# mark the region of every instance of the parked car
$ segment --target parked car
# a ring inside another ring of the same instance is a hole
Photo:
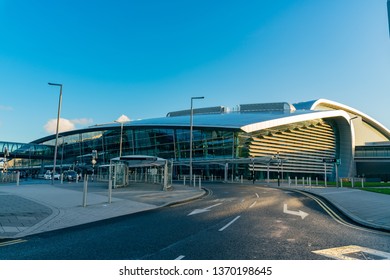
[[[44,177],[45,180],[51,180],[52,176],[51,178],[51,173],[49,170],[47,171],[46,172],[43,177]]]
[[[69,171],[65,171],[64,174],[64,180],[71,181],[76,181],[78,177],[78,175],[76,171],[70,170]]]
[[[61,176],[59,173],[55,173],[54,176],[54,180],[60,180]]]
[[[51,180],[52,178],[52,172],[48,170],[44,175],[44,179],[47,180]],[[54,180],[59,180],[60,178],[60,174],[56,173],[54,175]]]

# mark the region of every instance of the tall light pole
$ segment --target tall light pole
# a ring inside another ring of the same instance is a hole
[[[120,146],[119,157],[123,156],[122,155],[122,151],[123,139],[123,129],[124,123],[129,122],[130,121],[122,121],[116,120],[113,122],[120,123],[121,127],[120,136]]]
[[[189,164],[190,168],[190,186],[192,186],[193,180],[193,172],[192,161],[192,157],[193,135],[193,100],[196,99],[204,99],[203,95],[202,97],[191,97],[190,117],[190,160]]]
[[[53,164],[52,180],[52,184],[54,184],[54,178],[56,166],[57,155],[58,143],[59,125],[61,108],[62,100],[62,84],[52,83],[47,83],[51,86],[58,86],[60,87],[60,91],[58,109],[57,119],[56,130],[56,135],[55,146]]]
[[[5,145],[3,152],[4,152],[3,167],[3,173],[7,172],[7,157],[9,156],[9,152],[7,147]]]
[[[389,32],[389,36],[390,34],[390,0],[388,0],[387,3],[388,18]]]

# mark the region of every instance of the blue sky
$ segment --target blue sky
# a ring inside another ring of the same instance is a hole
[[[80,128],[95,124],[112,122],[122,115],[137,119],[165,116],[166,112],[190,108],[191,96],[205,96],[205,100],[196,100],[195,107],[202,107],[222,105],[232,107],[239,104],[284,101],[292,103],[322,98],[333,100],[355,108],[371,116],[389,128],[390,80],[390,43],[385,0],[256,0],[238,1],[168,0],[78,1],[72,0],[42,1],[0,0],[0,141],[28,142],[50,134],[48,121],[56,118],[59,92],[59,87],[48,86],[48,82],[63,83],[63,99],[61,116],[70,128]]]

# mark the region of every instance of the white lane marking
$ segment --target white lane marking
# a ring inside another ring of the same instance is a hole
[[[220,229],[219,230],[219,231],[223,231],[224,230],[234,223],[234,222],[240,218],[240,216],[238,216],[235,218],[230,222],[226,225]]]
[[[256,195],[258,199],[259,197],[258,193],[257,192]]]
[[[19,239],[15,239],[17,240],[14,240],[3,242],[0,243],[0,247],[4,247],[6,246],[13,245],[25,242],[28,240]]]
[[[175,260],[181,260],[185,258],[185,256],[183,255],[178,256]]]
[[[253,204],[248,207],[251,208],[255,206],[257,202],[256,200],[254,203],[251,203]]]

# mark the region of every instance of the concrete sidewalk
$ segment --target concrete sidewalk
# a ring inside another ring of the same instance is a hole
[[[350,188],[342,187],[344,188],[330,187],[318,187],[282,186],[283,189],[289,189],[305,191],[319,196],[324,198],[337,208],[344,214],[356,222],[362,225],[373,228],[390,231],[390,195],[383,194],[366,191],[360,188]]]
[[[206,191],[193,188],[181,186],[173,186],[169,191],[162,191],[162,187],[158,185],[144,185],[132,187],[113,189],[111,205],[108,201],[107,183],[88,183],[87,206],[83,208],[83,183],[47,184],[0,185],[0,238],[20,238],[25,236],[88,223],[158,208],[163,206],[197,198],[204,195]]]

